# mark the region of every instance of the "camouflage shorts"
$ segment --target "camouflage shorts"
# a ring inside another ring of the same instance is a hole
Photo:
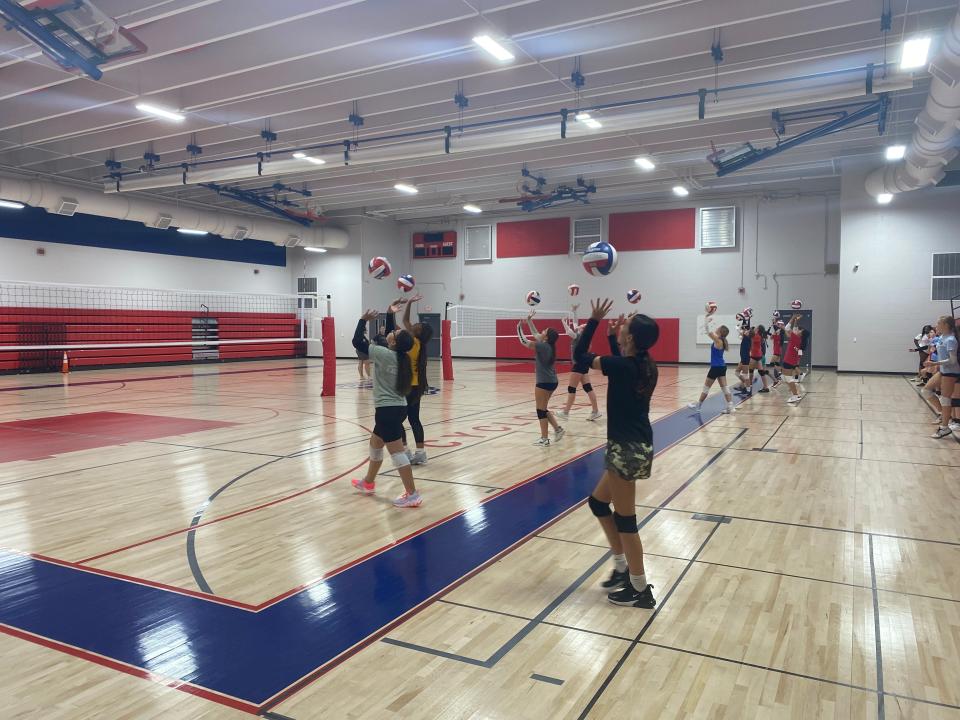
[[[654,453],[652,445],[641,442],[627,442],[608,440],[605,455],[605,467],[615,472],[625,479],[633,481],[650,478]]]

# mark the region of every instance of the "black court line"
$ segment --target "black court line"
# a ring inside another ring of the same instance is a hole
[[[556,685],[563,685],[564,681],[560,679],[535,673],[530,674],[531,679]]]
[[[669,601],[676,589],[683,580],[698,557],[721,525],[717,523],[701,544],[694,556],[688,563],[641,629],[637,635],[608,674],[578,717],[578,720],[584,720],[589,714],[599,699],[611,683],[639,643],[643,636]]]
[[[295,720],[294,718],[274,712],[270,711],[265,711],[261,713],[260,712],[259,717],[265,718],[265,720]]]
[[[878,704],[877,713],[878,720],[885,720],[883,665],[879,608],[879,604],[874,557],[873,536],[867,534],[870,565],[872,598],[873,603],[876,659],[877,693]]]
[[[769,437],[758,450],[764,450],[769,442],[773,439],[786,422],[789,416],[785,415],[783,419],[780,423],[774,430]]]

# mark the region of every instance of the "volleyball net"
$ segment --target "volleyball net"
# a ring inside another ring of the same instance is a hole
[[[328,312],[317,293],[280,294],[244,293],[9,281],[0,281],[0,369],[46,369],[66,351],[72,364],[97,365],[265,357],[291,357],[305,354],[305,342],[320,339],[321,320]]]
[[[498,338],[505,339],[517,337],[516,325],[519,321],[526,321],[530,308],[518,309],[462,305],[451,305],[446,308],[446,319],[450,321],[451,341],[472,338]],[[563,319],[573,317],[571,310],[559,310],[536,307],[533,321],[541,331],[549,327],[557,327]],[[523,331],[528,334],[528,327],[523,322]]]

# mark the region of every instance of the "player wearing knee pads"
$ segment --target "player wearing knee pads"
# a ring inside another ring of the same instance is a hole
[[[726,379],[727,369],[724,353],[729,349],[727,338],[730,330],[723,324],[714,330],[713,325],[714,320],[712,316],[716,309],[712,309],[706,316],[705,325],[706,332],[712,341],[711,350],[710,365],[704,385],[698,401],[689,403],[687,407],[700,411],[703,402],[707,399],[712,385],[715,381],[719,384],[725,400],[725,406],[724,413],[729,413],[734,411],[731,392],[728,388]]]
[[[587,421],[594,421],[600,417],[596,395],[588,379],[589,365],[574,361],[568,381],[568,393],[564,409],[559,414],[561,418],[567,419],[574,403],[577,385],[581,385],[591,404],[592,409],[591,414],[587,417]],[[578,305],[573,305],[572,310],[572,319],[566,317],[562,320],[565,332],[571,339],[571,346],[576,344],[585,326],[577,325],[576,312]]]

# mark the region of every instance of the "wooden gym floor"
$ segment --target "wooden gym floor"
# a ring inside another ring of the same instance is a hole
[[[320,363],[300,360],[192,367],[103,370],[60,376],[0,377],[0,685],[7,717],[24,718],[369,718],[863,718],[960,720],[960,442],[930,439],[932,414],[905,378],[814,373],[801,404],[787,407],[785,390],[752,397],[732,416],[716,416],[717,403],[701,420],[684,407],[702,387],[703,367],[664,367],[654,404],[659,453],[651,480],[637,485],[638,517],[659,607],[650,611],[610,606],[598,585],[610,568],[601,533],[582,501],[600,471],[605,422],[588,423],[582,393],[563,440],[546,450],[530,446],[538,434],[532,404],[532,367],[488,361],[458,361],[455,381],[444,384],[422,404],[431,460],[414,472],[426,502],[417,510],[396,510],[387,502],[401,487],[388,462],[374,498],[353,494],[348,481],[364,471],[372,390],[357,387],[355,363],[341,362],[336,398],[320,398]]]

